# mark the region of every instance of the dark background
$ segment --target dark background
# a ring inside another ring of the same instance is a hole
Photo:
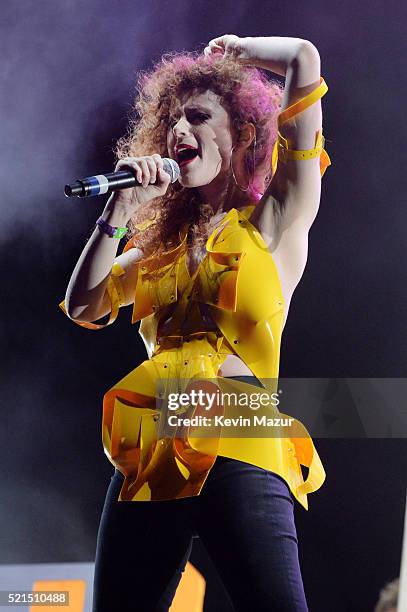
[[[320,213],[311,230],[307,269],[293,299],[283,339],[280,375],[291,377],[406,377],[407,354],[405,240],[407,216],[405,206],[406,172],[401,160],[405,152],[406,49],[405,28],[407,9],[400,1],[289,2],[256,0],[235,3],[207,1],[120,2],[65,0],[36,2],[22,1],[2,6],[0,45],[2,85],[0,94],[1,268],[2,412],[1,442],[0,563],[93,561],[99,517],[112,470],[101,445],[101,403],[104,392],[147,357],[136,326],[130,327],[130,308],[124,309],[115,325],[98,332],[82,329],[69,321],[58,308],[72,271],[106,199],[66,200],[62,186],[73,179],[111,170],[113,164],[112,145],[125,129],[137,72],[150,67],[165,51],[203,49],[210,39],[220,34],[293,36],[311,40],[319,50],[329,93],[323,98],[324,133],[332,164],[324,176]],[[301,561],[308,602],[313,612],[371,611],[383,584],[399,574],[406,484],[406,441],[401,439],[324,440],[314,441],[327,471],[326,484],[309,498],[310,510],[295,506]],[[206,611],[228,611],[201,547],[196,546],[191,559],[208,576]]]

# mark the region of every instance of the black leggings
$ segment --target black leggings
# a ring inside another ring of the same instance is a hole
[[[218,457],[199,496],[163,501],[116,502],[124,478],[117,469],[109,486],[99,528],[95,566],[93,612],[168,612],[170,606],[192,547],[192,538],[198,535],[215,565],[237,612],[252,610],[259,612],[308,612],[298,558],[298,544],[293,511],[294,502],[286,482],[273,472],[233,459]]]

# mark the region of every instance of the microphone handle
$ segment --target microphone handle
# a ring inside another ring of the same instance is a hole
[[[136,186],[140,185],[135,176],[129,169],[112,173],[107,173],[103,175],[98,175],[82,179],[68,185],[65,185],[64,192],[67,197],[86,197],[102,195],[108,192]]]

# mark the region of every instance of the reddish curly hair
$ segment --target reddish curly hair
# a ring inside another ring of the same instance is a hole
[[[249,147],[246,153],[246,168],[253,177],[248,194],[254,204],[262,195],[260,190],[265,180],[265,172],[252,172],[261,166],[271,168],[272,149],[277,138],[277,119],[281,106],[283,87],[259,69],[241,65],[233,56],[207,56],[195,51],[164,54],[151,71],[140,71],[136,86],[136,95],[127,134],[118,140],[115,149],[117,159],[129,156],[151,155],[158,152],[162,157],[168,157],[167,144],[167,134],[173,100],[189,92],[200,93],[210,90],[219,96],[222,105],[229,114],[232,125],[238,136],[245,122],[252,122],[256,129],[256,148]],[[207,238],[210,218],[213,214],[213,208],[201,201],[197,188],[185,188],[177,181],[171,184],[163,197],[155,198],[133,216],[128,223],[130,244],[126,244],[126,249],[136,244],[146,253],[163,250],[179,242],[179,230],[183,223],[189,223],[188,244],[202,247]],[[233,178],[230,174],[228,187],[223,195],[226,199]]]

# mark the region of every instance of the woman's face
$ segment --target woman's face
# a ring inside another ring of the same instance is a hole
[[[231,126],[229,114],[220,103],[220,97],[208,89],[205,93],[196,93],[188,92],[182,99],[178,100],[171,110],[169,128],[167,134],[167,144],[169,156],[177,161],[180,167],[181,175],[178,181],[185,187],[197,187],[210,184],[217,176],[220,180],[229,172],[231,152],[233,144]]]

